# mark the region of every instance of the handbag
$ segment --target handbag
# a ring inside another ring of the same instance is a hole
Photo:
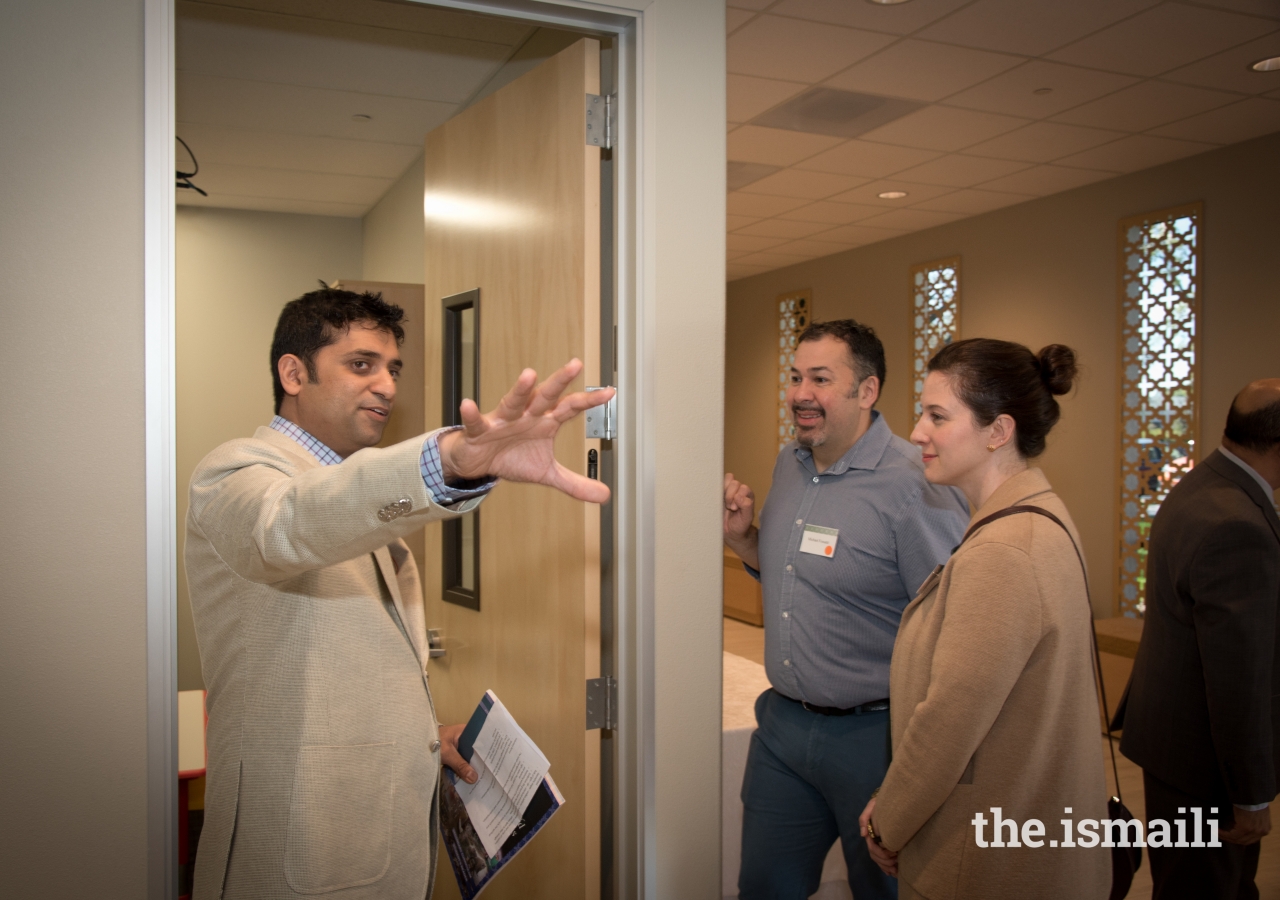
[[[1092,622],[1092,606],[1084,560],[1079,548],[1067,527],[1056,515],[1042,508],[1029,505],[1015,505],[998,511],[973,524],[966,532],[961,544],[979,528],[997,519],[1020,513],[1031,513],[1046,517],[1063,529],[1073,546],[1085,577],[1086,598],[1089,602],[1090,626],[1094,664],[1095,689],[1101,695],[1104,722],[1117,793],[1107,800],[1108,816],[1114,821],[1132,822],[1134,817],[1122,801],[1114,741],[1112,737],[1110,719],[1105,714],[1107,703],[1097,637]],[[1134,876],[1142,863],[1142,848],[1137,846],[1121,847],[1111,847],[1113,876],[1110,900],[1123,900],[1130,890]]]

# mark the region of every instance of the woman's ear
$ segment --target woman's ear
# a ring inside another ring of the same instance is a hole
[[[1000,414],[989,428],[989,446],[998,449],[1014,442],[1016,437],[1016,424],[1013,418],[1007,414]]]

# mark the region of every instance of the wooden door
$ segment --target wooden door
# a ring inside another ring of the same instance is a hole
[[[526,365],[544,377],[574,356],[586,363],[582,379],[571,390],[599,382],[600,149],[585,144],[585,95],[599,93],[599,44],[585,38],[430,133],[425,144],[427,424],[442,423],[442,298],[479,288],[479,406],[491,410]],[[480,506],[480,611],[441,601],[441,526],[428,526],[424,578],[428,627],[441,629],[447,656],[432,663],[430,681],[439,717],[445,723],[466,721],[486,689],[493,689],[551,761],[551,773],[567,801],[550,823],[486,890],[489,898],[597,898],[600,891],[600,732],[585,730],[585,680],[599,675],[600,509],[542,487],[503,483]],[[585,440],[582,417],[561,429],[555,455],[565,466],[585,474],[587,453],[600,442]],[[442,851],[437,887],[440,897],[457,897],[457,886]]]

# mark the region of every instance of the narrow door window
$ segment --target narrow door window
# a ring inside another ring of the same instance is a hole
[[[461,425],[459,406],[463,399],[469,398],[479,403],[478,385],[479,377],[479,288],[446,298],[443,302],[444,316],[443,378],[444,392],[444,425]],[[479,551],[479,510],[475,510],[443,523],[443,600],[476,610],[480,608]]]

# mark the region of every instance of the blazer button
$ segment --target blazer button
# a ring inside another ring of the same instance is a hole
[[[411,511],[413,507],[412,500],[408,498],[401,498],[395,505],[399,510],[400,514],[405,514]]]
[[[430,745],[430,749],[432,753],[438,752],[442,743],[438,740],[433,740]]]
[[[377,517],[381,522],[386,523],[392,520],[393,517],[385,507],[377,511]]]

